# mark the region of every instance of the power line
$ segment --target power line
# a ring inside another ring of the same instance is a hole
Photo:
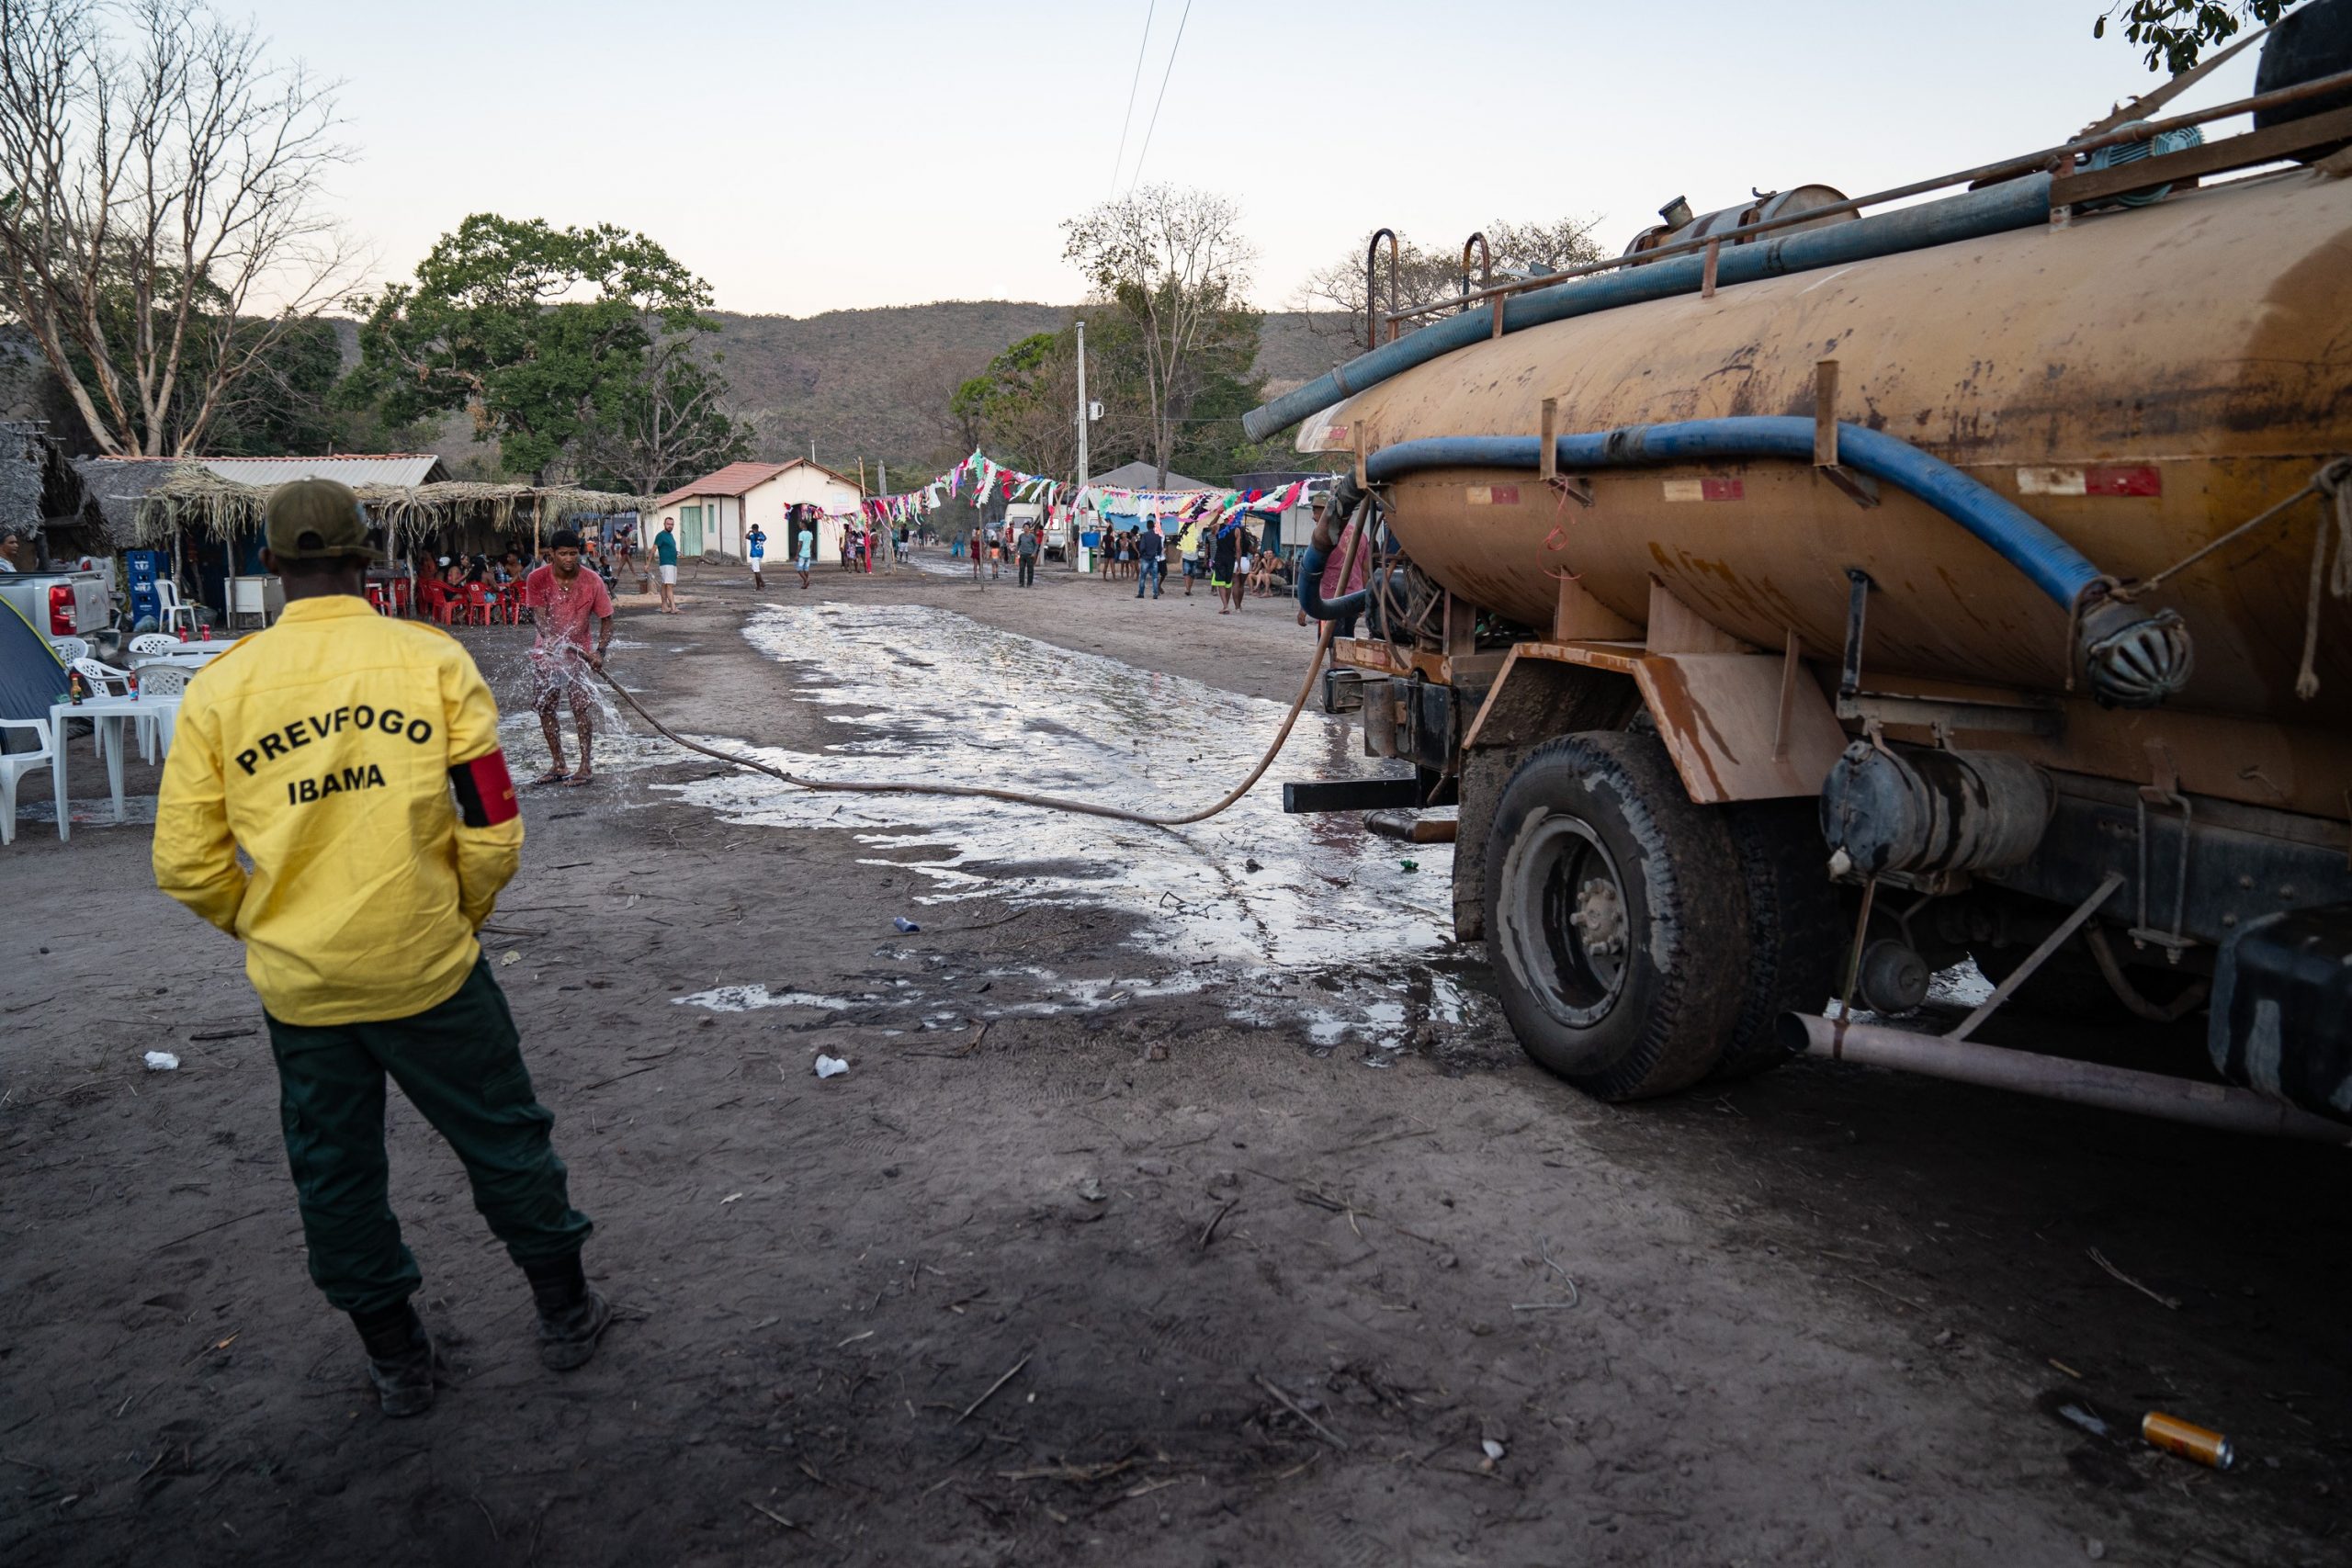
[[[1131,124],[1132,110],[1139,85],[1140,72],[1147,50],[1156,0],[1149,0],[1143,37],[1139,41],[1137,60],[1131,81],[1130,96],[1123,119],[1121,139],[1118,152],[1114,162],[1112,195],[1116,195],[1119,170],[1124,163],[1124,149]]]
[[[1192,0],[1186,0],[1184,10],[1180,18],[1180,26],[1173,43],[1151,118],[1148,125],[1147,137],[1138,156],[1137,165],[1129,186],[1130,190],[1140,178],[1141,171],[1148,155],[1158,116],[1181,44]]]

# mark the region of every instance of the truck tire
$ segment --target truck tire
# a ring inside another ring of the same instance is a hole
[[[1741,1080],[1780,1065],[1798,1051],[1781,1038],[1775,1023],[1787,1011],[1820,1012],[1834,993],[1850,943],[1852,922],[1829,875],[1817,801],[1804,798],[1745,803],[1725,808],[1747,895],[1748,953],[1747,982],[1732,1034],[1710,1077],[1722,1082]]]
[[[1690,803],[1655,735],[1588,732],[1551,740],[1532,751],[1505,786],[1489,839],[1485,912],[1487,947],[1505,1012],[1522,1048],[1540,1065],[1600,1100],[1620,1101],[1669,1093],[1697,1081],[1714,1066],[1737,1016],[1747,987],[1748,924],[1739,858],[1723,815]]]

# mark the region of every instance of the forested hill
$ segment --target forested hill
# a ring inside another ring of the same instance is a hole
[[[956,386],[978,372],[996,353],[1028,334],[1062,328],[1072,313],[1069,307],[1011,301],[947,301],[923,305],[831,312],[805,318],[721,313],[718,341],[737,413],[755,424],[763,458],[807,453],[813,435],[820,461],[852,460],[862,452],[933,456],[956,444],[945,405]],[[1308,333],[1303,315],[1283,312],[1266,317],[1258,367],[1277,391],[1319,374],[1334,361],[1331,340]]]
[[[721,368],[730,384],[733,412],[755,426],[754,456],[770,461],[808,453],[813,437],[819,460],[854,471],[858,457],[927,463],[950,455],[959,440],[947,406],[955,389],[1007,346],[1034,333],[1059,330],[1072,315],[1071,307],[1012,301],[944,301],[922,305],[829,312],[805,318],[717,312]],[[1320,374],[1337,360],[1337,340],[1309,333],[1304,315],[1287,311],[1266,316],[1258,366],[1275,392]],[[490,450],[474,443],[465,419],[453,416],[432,446],[463,472],[488,463]]]

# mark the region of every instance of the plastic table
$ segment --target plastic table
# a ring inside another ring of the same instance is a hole
[[[105,750],[116,823],[124,821],[123,764],[129,723],[141,716],[153,716],[158,721],[158,754],[166,756],[172,743],[181,701],[177,695],[135,698],[110,696],[51,705],[52,794],[56,806],[60,840],[70,839],[71,798],[68,790],[68,750],[62,724],[68,718],[87,718],[106,732]]]
[[[201,669],[233,647],[233,642],[187,643],[167,653],[132,655],[128,665],[133,670],[157,665],[183,668],[192,673]]]

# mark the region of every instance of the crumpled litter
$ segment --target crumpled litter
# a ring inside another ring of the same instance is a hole
[[[845,1060],[820,1054],[815,1059],[815,1072],[820,1080],[846,1073],[849,1069],[849,1063]]]
[[[902,933],[911,933],[920,931],[922,928],[918,923],[905,917],[897,917],[893,922],[896,930]]]
[[[151,1071],[175,1071],[180,1066],[179,1058],[174,1054],[159,1051],[148,1051],[144,1056],[145,1066]]]

